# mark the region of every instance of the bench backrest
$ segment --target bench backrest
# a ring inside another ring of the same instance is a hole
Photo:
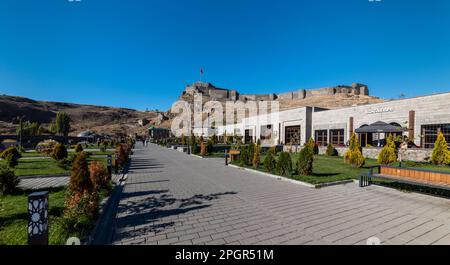
[[[436,171],[418,169],[410,168],[403,168],[384,166],[380,166],[380,175],[389,175],[409,179],[421,181],[425,181],[435,183],[450,184],[450,172],[448,173]]]

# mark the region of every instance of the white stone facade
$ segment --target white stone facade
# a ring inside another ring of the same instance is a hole
[[[251,130],[253,134],[253,142],[261,138],[261,127],[268,124],[272,125],[272,135],[271,139],[262,141],[264,146],[281,144],[286,143],[285,134],[286,127],[293,126],[300,126],[300,144],[302,145],[311,137],[315,137],[315,130],[328,130],[337,129],[344,130],[344,143],[348,142],[352,131],[365,125],[369,125],[378,121],[397,124],[405,128],[404,136],[413,135],[413,141],[417,146],[421,146],[422,130],[422,125],[446,124],[450,124],[450,93],[445,93],[399,100],[394,100],[381,103],[357,106],[331,110],[327,110],[311,107],[305,107],[273,113],[269,115],[260,115],[244,119],[242,123],[234,125],[225,126],[218,128],[218,135],[223,135],[224,131],[229,135],[233,135],[234,127],[238,129],[242,135],[245,135],[245,130]],[[411,121],[414,123],[412,127]]]

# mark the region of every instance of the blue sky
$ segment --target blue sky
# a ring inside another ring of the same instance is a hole
[[[67,0],[0,0],[0,94],[18,95],[42,100],[61,101],[127,107],[138,109],[168,109],[177,98],[186,85],[199,79],[199,68],[205,69],[204,79],[220,87],[236,89],[243,93],[257,93],[280,92],[303,88],[314,88],[359,82],[367,84],[374,95],[386,98],[397,98],[402,92],[408,97],[433,93],[450,91],[450,0],[384,0],[378,3],[365,0],[272,0],[82,0],[78,3],[72,3]]]

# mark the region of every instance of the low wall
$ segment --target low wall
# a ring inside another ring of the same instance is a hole
[[[423,162],[429,162],[432,154],[432,149],[411,148],[406,150],[405,149],[402,160],[406,161]],[[363,148],[362,152],[364,157],[374,159],[378,159],[378,156],[381,151],[381,148]],[[339,156],[343,156],[348,149],[348,147],[335,147],[336,150]],[[325,155],[327,147],[319,147],[319,154]],[[304,147],[300,146],[296,147],[294,145],[292,148],[292,152],[298,152]],[[290,146],[284,146],[283,150],[289,152]]]

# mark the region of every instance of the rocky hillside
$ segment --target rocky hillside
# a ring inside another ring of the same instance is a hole
[[[14,133],[18,125],[18,121],[17,117],[24,116],[26,120],[39,123],[46,127],[53,122],[58,111],[63,111],[68,113],[72,120],[71,126],[72,128],[70,135],[75,135],[86,130],[90,130],[96,133],[113,135],[120,132],[135,133],[145,133],[145,127],[139,125],[137,120],[146,119],[151,123],[157,123],[158,117],[158,113],[152,111],[148,112],[144,112],[131,109],[66,103],[57,102],[37,101],[27,98],[4,95],[0,97],[0,134],[7,134]]]

